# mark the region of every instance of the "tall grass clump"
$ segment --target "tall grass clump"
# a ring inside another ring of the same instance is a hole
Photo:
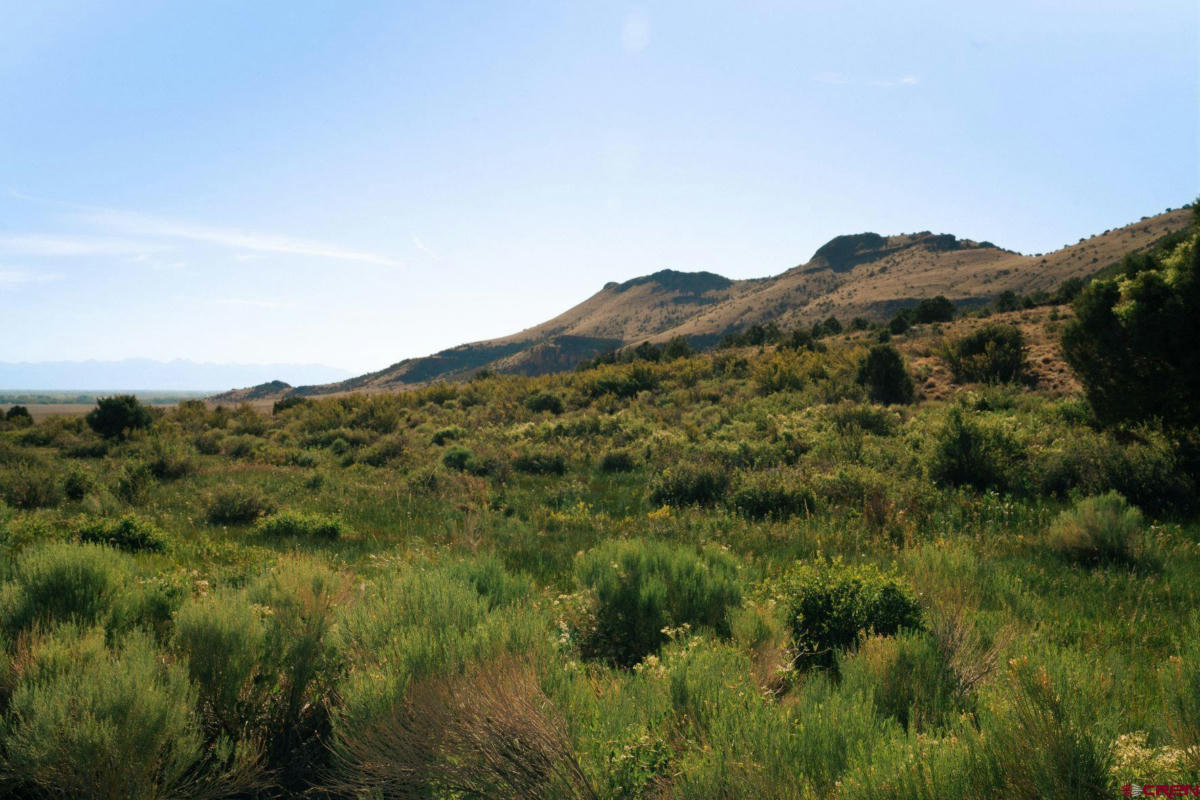
[[[242,596],[227,592],[191,600],[180,607],[174,617],[173,647],[184,659],[190,678],[198,689],[200,709],[212,731],[235,737],[241,734],[246,720],[256,717],[261,710],[255,704],[265,700],[257,690],[263,684],[259,679],[266,643],[266,625],[261,612]]]
[[[127,557],[110,548],[94,544],[51,543],[25,550],[16,561],[13,577],[0,591],[0,617],[4,630],[12,636],[37,624],[72,622],[82,625],[92,625],[105,622],[125,588],[129,575]]]
[[[259,518],[254,527],[255,532],[268,538],[304,537],[331,540],[339,539],[345,532],[346,526],[339,518],[321,514],[287,510]]]
[[[902,631],[893,637],[874,635],[863,640],[858,650],[851,655],[843,655],[839,661],[839,670],[845,691],[859,691],[871,696],[878,712],[894,719],[907,729],[924,732],[944,729],[969,707],[967,696],[960,692],[957,678],[932,635],[921,631]]]
[[[527,451],[516,456],[512,462],[512,468],[519,472],[538,475],[556,475],[561,476],[567,472],[567,463],[565,457],[560,453],[531,451]]]
[[[102,630],[79,633],[67,627],[36,646],[17,681],[8,710],[1,768],[16,786],[21,787],[20,796],[71,797],[119,800],[126,798],[170,798],[202,793],[197,769],[205,758],[194,716],[194,696],[183,668],[163,662],[151,641],[140,635],[129,636],[117,651],[106,649]]]
[[[649,500],[655,505],[687,506],[692,505],[706,506],[718,503],[725,497],[729,487],[729,477],[726,471],[714,465],[697,465],[681,462],[666,468],[656,475],[649,486]]]
[[[792,516],[811,513],[816,507],[816,498],[811,489],[799,482],[797,475],[776,470],[768,473],[750,472],[741,474],[729,496],[729,506],[751,519],[785,519]]]
[[[195,473],[198,468],[197,462],[189,448],[180,440],[168,439],[156,436],[152,441],[146,460],[147,466],[153,476],[160,480],[175,480]]]
[[[261,490],[254,487],[234,485],[218,489],[208,499],[206,518],[209,523],[214,525],[229,524],[248,524],[274,511],[274,504],[270,502]]]
[[[64,488],[57,472],[49,466],[37,461],[27,460],[0,471],[0,500],[15,508],[24,509],[50,508],[61,504],[64,494]]]
[[[664,629],[687,625],[693,628],[707,628],[722,636],[729,636],[729,611],[741,602],[742,593],[734,558],[713,548],[698,552],[689,547],[654,541],[610,541],[582,555],[575,568],[578,583],[594,598],[593,627],[581,637],[584,656],[628,667],[657,651],[668,637]]]
[[[125,515],[116,519],[104,519],[82,522],[76,529],[76,535],[81,542],[107,545],[128,552],[162,552],[165,548],[165,538],[162,532],[151,523],[135,515]]]
[[[1065,560],[1087,566],[1133,563],[1145,531],[1144,521],[1139,510],[1130,506],[1119,493],[1111,492],[1103,495],[1083,499],[1057,517],[1048,529],[1046,539],[1048,547]]]
[[[782,599],[791,628],[796,666],[835,668],[839,652],[855,648],[863,635],[871,633],[889,637],[904,629],[919,629],[923,627],[923,612],[912,590],[896,577],[888,575],[869,565],[851,566],[837,562],[823,565],[801,565],[784,578],[781,588]]]
[[[403,698],[366,731],[348,737],[339,750],[344,789],[357,792],[368,789],[384,797],[419,797],[442,796],[493,798],[502,800],[593,800],[598,796],[572,749],[568,728],[560,713],[542,691],[530,667],[510,660],[474,668],[464,675],[448,675],[421,679],[409,686]]]

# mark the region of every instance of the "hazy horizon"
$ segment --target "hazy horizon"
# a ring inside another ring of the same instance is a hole
[[[934,2],[916,14],[894,4],[550,4],[464,8],[435,3],[335,5],[60,2],[10,8],[0,36],[0,97],[8,111],[0,129],[0,311],[7,323],[0,361],[157,360],[333,364],[357,374],[466,342],[509,334],[554,316],[612,282],[671,268],[745,278],[782,273],[836,235],[870,230],[887,234],[930,229],[1026,252],[1042,252],[1190,201],[1200,185],[1196,4],[1164,1],[1130,10],[1121,3],[1009,3],[1002,9]]]

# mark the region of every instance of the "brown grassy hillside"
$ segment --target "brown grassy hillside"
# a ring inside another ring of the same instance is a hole
[[[878,320],[922,299],[942,294],[962,307],[981,306],[1008,289],[1018,293],[1052,290],[1068,278],[1089,276],[1119,261],[1125,253],[1148,249],[1161,237],[1188,226],[1191,212],[1180,208],[1096,235],[1046,255],[1024,255],[987,243],[927,232],[889,236],[869,233],[836,237],[818,250],[810,261],[768,279],[732,280],[707,272],[689,273],[667,270],[621,283],[610,283],[592,297],[552,319],[507,337],[464,345],[422,358],[406,359],[383,370],[331,385],[282,390],[279,394],[326,394],[349,391],[394,389],[466,377],[483,368],[509,373],[533,375],[564,370],[601,352],[644,341],[660,342],[681,335],[704,343],[752,324],[774,322],[784,329],[834,316],[844,320],[859,316]],[[219,396],[221,400],[236,401],[246,390]]]

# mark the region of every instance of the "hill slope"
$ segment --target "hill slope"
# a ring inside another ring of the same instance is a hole
[[[466,344],[427,357],[407,359],[382,370],[337,383],[283,390],[287,394],[313,395],[366,390],[386,390],[466,377],[483,367],[506,373],[533,375],[563,370],[604,351],[644,341],[664,341],[678,335],[705,342],[752,324],[774,322],[785,329],[831,316],[884,318],[901,306],[941,294],[963,307],[985,304],[1008,289],[1020,293],[1052,289],[1071,277],[1087,277],[1118,261],[1127,252],[1147,249],[1162,237],[1189,225],[1191,211],[1181,208],[1099,234],[1043,256],[1023,255],[991,244],[926,232],[886,236],[870,232],[836,237],[818,249],[810,261],[770,278],[734,281],[712,273],[665,270],[621,283],[610,283],[587,300],[544,323],[504,338]],[[215,399],[236,400],[240,393],[229,393]]]

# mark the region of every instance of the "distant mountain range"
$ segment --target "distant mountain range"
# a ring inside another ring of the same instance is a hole
[[[461,379],[484,367],[497,372],[532,375],[565,370],[602,352],[647,341],[661,342],[680,335],[701,346],[716,341],[725,333],[772,321],[785,329],[837,316],[844,322],[858,316],[884,320],[901,307],[942,294],[962,308],[979,307],[1009,290],[1022,294],[1054,290],[1066,279],[1092,276],[1119,261],[1125,253],[1149,249],[1163,237],[1189,226],[1191,209],[1176,209],[1080,240],[1049,254],[1026,255],[985,242],[926,232],[886,236],[868,232],[835,237],[816,251],[808,262],[766,279],[733,280],[708,272],[685,272],[668,269],[620,283],[609,283],[593,296],[551,320],[503,338],[461,345],[426,357],[406,359],[377,372],[323,385],[297,385],[282,381],[224,394],[215,399],[231,401],[364,390],[396,390],[442,380]]]
[[[354,375],[349,371],[317,364],[233,364],[201,363],[185,360],[161,361],[134,358],[115,361],[0,362],[0,391],[128,391],[141,390],[214,392],[281,379],[297,384],[325,384],[345,379]]]

